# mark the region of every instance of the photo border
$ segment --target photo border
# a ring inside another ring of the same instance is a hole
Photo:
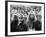
[[[38,35],[45,34],[45,3],[39,2],[33,2],[21,1],[5,1],[5,36],[20,36],[31,35]],[[31,3],[40,4],[44,4],[44,33],[40,33],[32,34],[28,34],[16,35],[8,35],[8,9],[7,5],[8,7],[8,2],[13,2],[24,3]]]

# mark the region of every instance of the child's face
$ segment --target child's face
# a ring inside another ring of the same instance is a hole
[[[35,16],[37,17],[37,20],[41,21],[42,16],[40,15]]]
[[[30,14],[29,16],[30,18],[34,18],[34,14]]]

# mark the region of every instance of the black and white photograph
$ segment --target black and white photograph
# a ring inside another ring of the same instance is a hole
[[[39,4],[35,3],[26,3],[22,2],[24,3],[20,2],[8,2],[7,9],[8,13],[7,11],[8,17],[8,21],[7,19],[8,23],[7,26],[8,30],[7,28],[8,32],[8,35],[17,35],[30,34],[37,34],[44,33],[44,4],[41,4],[37,3]]]

